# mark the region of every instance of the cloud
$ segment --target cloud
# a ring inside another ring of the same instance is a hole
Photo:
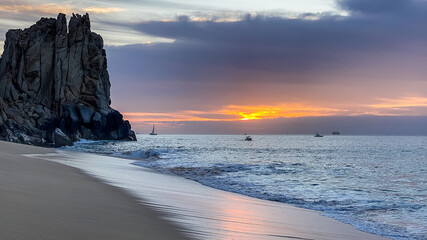
[[[355,13],[355,12],[359,13],[372,14],[385,14],[383,13],[392,14],[397,14],[408,13],[417,9],[414,6],[423,4],[423,1],[411,0],[338,0],[337,2],[340,7],[345,10]]]
[[[289,104],[274,105],[270,106],[266,105],[248,106],[229,105],[216,110],[201,110],[197,111],[193,110],[187,110],[164,113],[129,112],[123,113],[126,119],[128,119],[133,122],[177,122],[200,121],[230,121],[253,120],[265,119],[284,118],[326,116],[340,114],[347,112],[343,110],[324,107],[318,107],[300,103],[287,103]]]
[[[423,97],[413,96],[411,97],[404,97],[396,99],[392,99],[384,98],[378,99],[382,102],[381,103],[369,105],[370,107],[377,108],[393,108],[420,107],[426,107],[427,109],[427,97]]]
[[[124,113],[124,117],[134,122],[181,122],[220,121],[224,122],[229,121],[254,120],[268,119],[291,118],[317,117],[326,116],[359,116],[363,115],[380,116],[426,116],[427,102],[427,98],[419,97],[404,97],[397,99],[379,99],[379,103],[365,105],[361,105],[354,107],[350,110],[346,108],[331,107],[323,106],[317,106],[306,103],[285,103],[277,105],[258,105],[252,106],[230,105],[214,110],[185,110],[160,113],[138,112],[130,112]]]
[[[185,41],[204,42],[233,45],[278,48],[304,47],[310,50],[325,47],[341,50],[368,50],[378,47],[396,46],[401,39],[416,38],[426,39],[426,31],[420,31],[424,27],[415,24],[427,20],[427,4],[421,1],[411,0],[347,0],[339,2],[340,6],[345,8],[352,13],[362,10],[376,13],[382,10],[389,12],[394,9],[392,18],[380,14],[375,18],[364,18],[358,15],[343,16],[324,13],[320,14],[307,13],[295,18],[276,17],[267,15],[260,15],[252,16],[247,14],[240,21],[220,22],[214,17],[207,21],[194,21],[188,16],[179,16],[176,21],[154,21],[135,24],[134,28],[147,34]],[[393,40],[389,37],[398,37]]]
[[[19,13],[28,13],[42,15],[48,14],[69,13],[73,11],[73,9],[75,9],[72,5],[68,4],[45,3],[41,4],[33,4],[19,3],[19,1],[16,5],[15,2],[5,2],[7,3],[2,3],[0,6],[0,12]]]
[[[193,111],[188,110],[184,111],[180,111],[165,113],[153,113],[135,112],[131,112],[123,113],[124,117],[132,122],[183,122],[195,121],[199,122],[212,121],[235,121],[240,120],[236,116],[224,114],[218,112],[210,111]]]
[[[124,8],[116,7],[109,7],[97,5],[98,6],[79,7],[83,5],[74,3],[68,1],[63,3],[45,2],[39,2],[37,3],[20,0],[17,1],[3,0],[0,6],[0,12],[3,12],[3,14],[16,14],[23,13],[31,15],[38,15],[38,17],[46,15],[56,15],[60,13],[70,14],[74,12],[86,12],[98,14],[106,14],[111,13],[122,12],[126,10]],[[8,19],[20,19],[16,16],[9,16]],[[1,16],[4,18],[8,16]]]
[[[195,9],[204,10],[207,8],[196,4],[193,2],[190,4],[182,2],[176,1],[153,0],[152,0],[93,0],[90,2],[97,2],[101,4],[107,4],[105,3],[115,4],[113,5],[119,4],[137,7],[159,8],[160,9],[182,9],[193,10]]]
[[[83,8],[83,11],[90,13],[106,14],[111,13],[118,12],[122,12],[126,10],[122,8],[112,7],[97,7],[93,6],[91,7]]]
[[[411,116],[425,116],[427,113],[427,97],[413,96],[408,96],[404,97],[391,99],[389,98],[382,98],[378,99],[378,103],[367,105],[372,109],[371,113],[375,115],[380,115]]]
[[[224,114],[240,116],[240,120],[268,119],[281,118],[307,117],[308,116],[312,117],[317,116],[327,116],[332,115],[343,114],[345,111],[338,109],[331,108],[325,107],[312,106],[307,104],[297,103],[289,103],[273,106],[265,106],[260,105],[256,106],[241,106],[231,105],[224,108],[224,109],[220,111]]]
[[[137,65],[134,71],[148,79],[156,78],[165,81],[238,81],[242,82],[267,81],[290,83],[321,81],[348,81],[370,79],[404,79],[408,81],[424,79],[426,72],[423,62],[427,62],[427,32],[424,27],[427,23],[427,7],[422,2],[413,0],[398,1],[394,0],[384,8],[391,16],[378,13],[375,9],[381,6],[381,0],[365,1],[359,6],[356,1],[339,1],[340,6],[351,12],[348,16],[325,14],[304,14],[295,19],[263,15],[247,15],[238,21],[219,21],[215,18],[206,21],[186,16],[179,17],[174,21],[151,21],[125,25],[142,33],[176,41],[166,44],[136,45],[109,50],[110,55],[122,59],[128,59],[121,69],[125,75],[125,64]],[[377,14],[374,17],[356,13],[361,11]]]
[[[47,15],[62,13],[69,14],[73,12],[78,12],[79,9],[69,4],[44,3],[46,4],[18,4],[0,5],[0,12],[19,13],[25,13],[43,15],[49,14]],[[92,6],[81,9],[82,11],[90,13],[105,14],[126,11],[122,8],[112,7],[98,7]]]

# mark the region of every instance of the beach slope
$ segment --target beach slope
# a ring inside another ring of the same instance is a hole
[[[0,141],[0,239],[41,239],[45,240],[54,239],[77,239],[81,240],[94,239],[187,239],[181,231],[173,224],[161,218],[159,213],[144,205],[120,189],[105,184],[75,168],[52,162],[22,156],[22,154],[41,154],[55,151],[55,150],[22,145]]]

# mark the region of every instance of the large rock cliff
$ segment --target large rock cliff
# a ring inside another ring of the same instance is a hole
[[[88,14],[82,16],[73,14],[69,22],[68,31],[66,18],[65,14],[59,14],[57,18],[43,18],[34,25],[24,30],[11,30],[7,32],[3,55],[0,60],[0,139],[9,141],[40,145],[52,145],[59,146],[68,144],[81,138],[89,139],[128,140],[137,140],[128,121],[124,121],[122,115],[117,111],[111,108],[109,75],[107,69],[107,61],[102,36],[90,31],[90,20]]]

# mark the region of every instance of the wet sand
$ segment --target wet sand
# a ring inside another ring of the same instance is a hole
[[[149,206],[162,213],[164,217],[180,226],[190,236],[197,239],[209,239],[218,240],[233,239],[237,240],[284,239],[296,239],[353,240],[360,239],[373,240],[387,239],[380,236],[366,233],[357,230],[351,226],[321,215],[319,212],[295,207],[282,203],[267,201],[219,190],[204,186],[196,182],[172,175],[161,174],[150,169],[139,167],[132,164],[134,160],[124,159],[77,152],[63,151],[59,150],[52,153],[30,155],[36,159],[43,159],[61,163],[81,169],[86,173],[100,179],[104,182],[126,191],[140,200],[143,205]]]
[[[23,156],[22,154],[43,154],[55,152],[55,150],[28,146],[0,141],[0,239],[26,240],[31,239],[56,240],[115,239],[188,239],[176,225],[162,218],[162,214],[143,204],[137,199],[131,196],[123,190],[103,183],[97,179],[84,173],[78,169],[57,163]]]

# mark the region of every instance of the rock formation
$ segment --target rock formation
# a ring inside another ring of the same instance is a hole
[[[65,14],[59,14],[57,18],[43,18],[34,25],[24,30],[11,30],[7,32],[3,55],[0,59],[0,139],[28,144],[57,146],[68,145],[81,138],[98,140],[102,139],[113,140],[136,140],[135,134],[131,129],[129,122],[123,120],[123,116],[117,111],[111,108],[109,75],[107,69],[107,61],[102,36],[90,31],[90,22],[88,14],[82,16],[73,14],[69,22],[68,31],[66,18]]]

